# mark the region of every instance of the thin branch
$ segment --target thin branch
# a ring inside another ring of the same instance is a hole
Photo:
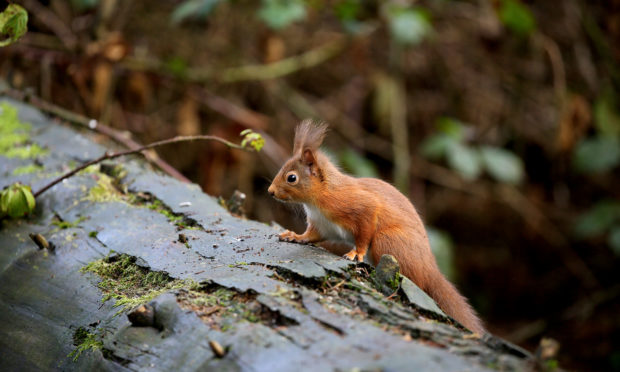
[[[5,94],[10,97],[30,104],[45,112],[69,122],[104,135],[121,144],[131,150],[139,149],[142,145],[132,139],[123,132],[116,130],[97,121],[72,112],[34,96],[14,89],[7,88],[5,89],[0,89],[0,94]],[[191,181],[173,167],[153,153],[146,153],[144,158],[172,177],[182,182],[190,183]]]
[[[189,95],[196,100],[206,105],[213,110],[230,119],[250,128],[258,130],[265,130],[268,126],[269,118],[264,115],[240,105],[234,103],[203,88],[197,87],[189,90]]]
[[[98,158],[83,164],[57,178],[33,194],[35,198],[52,187],[64,180],[74,175],[85,168],[103,161],[134,154],[156,147],[168,144],[180,142],[200,140],[212,140],[222,143],[231,148],[246,150],[246,148],[238,144],[233,143],[216,136],[206,135],[198,135],[194,136],[179,136],[169,139],[159,141],[140,147],[141,148],[115,153],[107,152]]]
[[[52,31],[61,41],[68,50],[73,50],[77,47],[78,40],[69,27],[52,11],[38,1],[34,0],[24,0],[24,6],[40,21],[52,30]]]
[[[316,66],[338,55],[344,49],[347,44],[347,38],[342,36],[321,46],[299,55],[283,59],[273,63],[265,64],[248,65],[244,66],[227,68],[222,70],[218,70],[210,68],[189,68],[181,74],[181,78],[189,82],[202,82],[217,81],[223,83],[232,83],[245,81],[274,79],[294,73],[298,71]],[[142,59],[127,57],[120,63],[123,68],[131,70],[156,72],[159,73],[166,72],[169,70],[163,62],[156,60]]]
[[[559,47],[554,40],[541,33],[537,33],[537,37],[539,38],[541,43],[549,58],[553,75],[553,82],[555,93],[559,103],[562,104],[566,95],[566,74],[561,52]]]

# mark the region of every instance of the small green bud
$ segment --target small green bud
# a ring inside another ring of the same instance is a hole
[[[261,150],[264,145],[264,140],[260,134],[252,131],[251,129],[245,129],[239,134],[244,137],[240,145],[245,148],[251,148],[258,152]]]
[[[19,218],[31,213],[34,209],[36,204],[35,199],[32,193],[30,186],[16,183],[3,190],[0,196],[0,215],[6,215],[12,218]]]

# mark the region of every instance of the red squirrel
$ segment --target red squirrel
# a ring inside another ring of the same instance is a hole
[[[369,249],[372,262],[377,263],[382,255],[389,254],[395,257],[400,265],[402,273],[431,296],[446,313],[466,327],[480,335],[486,332],[481,322],[468,302],[440,272],[430,246],[423,223],[411,202],[393,186],[381,180],[373,178],[356,178],[342,173],[319,148],[326,134],[327,124],[317,124],[305,119],[295,130],[293,156],[284,164],[268,189],[269,193],[279,201],[303,204],[307,217],[307,230],[301,235],[288,230],[279,235],[280,240],[301,243],[317,243],[333,241],[345,241],[355,246],[343,257],[361,262]]]

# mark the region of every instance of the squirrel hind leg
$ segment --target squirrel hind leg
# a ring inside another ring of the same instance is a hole
[[[364,258],[367,252],[371,241],[371,237],[366,234],[361,234],[355,237],[355,247],[350,251],[343,256],[350,260],[356,260],[359,262],[364,262]]]
[[[344,258],[354,261],[356,260],[359,262],[363,262],[365,254],[360,254],[357,249],[353,249],[343,255]]]
[[[360,248],[360,246],[357,246],[352,249],[348,252],[343,255],[344,258],[354,261],[363,262],[367,252],[367,248]]]

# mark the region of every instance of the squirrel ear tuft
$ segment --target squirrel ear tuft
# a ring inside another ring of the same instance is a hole
[[[305,148],[301,155],[301,161],[306,167],[309,174],[315,177],[318,177],[320,181],[324,181],[323,173],[317,161],[316,154],[314,151],[309,148]]]
[[[305,119],[297,127],[295,131],[294,148],[293,153],[301,155],[307,149],[314,151],[316,151],[322,143],[327,131],[328,125],[323,122],[316,123],[310,119]]]
[[[307,148],[303,151],[302,156],[302,161],[305,165],[310,166],[314,165],[316,164],[316,160],[313,151],[308,148]]]

